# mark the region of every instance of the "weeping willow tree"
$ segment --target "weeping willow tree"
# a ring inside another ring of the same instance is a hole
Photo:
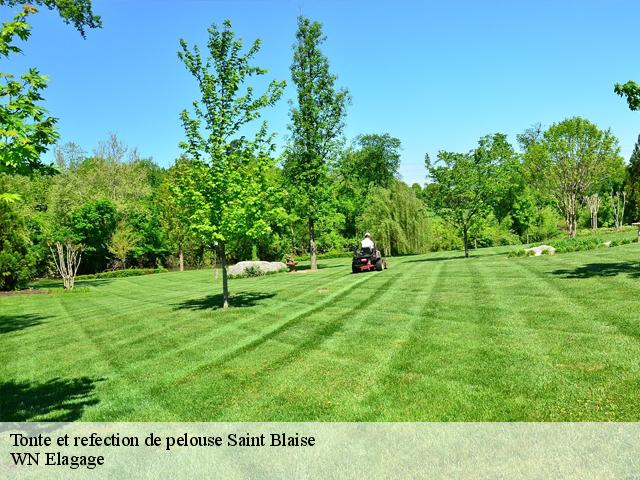
[[[430,222],[423,204],[416,196],[414,191],[401,181],[393,181],[388,188],[372,187],[366,201],[364,209],[357,221],[358,230],[362,233],[366,231],[370,232],[377,246],[385,256],[421,253],[428,251],[428,240],[430,228]]]

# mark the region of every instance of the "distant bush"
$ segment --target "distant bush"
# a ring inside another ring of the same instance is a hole
[[[23,218],[7,204],[0,202],[0,290],[10,290],[19,289],[25,286],[33,274],[35,265],[35,257],[31,249],[32,245]]]
[[[245,268],[244,272],[244,276],[249,277],[256,277],[265,275],[265,273],[259,266],[255,265]]]
[[[564,253],[576,251],[592,250],[597,248],[605,242],[599,237],[585,237],[583,238],[577,237],[572,239],[560,240],[552,242],[552,246],[556,248],[556,253]]]
[[[561,234],[562,230],[563,220],[554,208],[548,206],[543,208],[539,211],[534,223],[530,228],[528,238],[531,241],[543,241]]]
[[[618,238],[607,242],[600,237],[594,236],[589,237],[578,237],[571,239],[565,239],[550,241],[549,244],[555,248],[557,253],[565,253],[579,251],[585,251],[600,248],[614,247],[629,244],[635,242],[635,238]],[[523,249],[517,249],[508,253],[508,257],[521,257],[529,254],[533,254],[533,252],[528,252]],[[542,254],[549,254],[549,251],[543,251]]]
[[[133,268],[131,269],[117,270],[93,274],[83,275],[76,276],[76,280],[102,279],[107,278],[118,278],[136,276],[146,275],[167,272],[168,270],[164,268],[146,269],[141,269]]]
[[[257,277],[274,274],[281,273],[290,271],[286,267],[276,271],[266,271],[262,270],[259,266],[255,265],[247,267],[241,274],[232,275],[234,274],[229,274],[229,278],[234,279],[240,278]]]

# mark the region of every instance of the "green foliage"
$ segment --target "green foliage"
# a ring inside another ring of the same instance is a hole
[[[590,233],[588,234],[567,239],[554,239],[547,242],[556,249],[556,253],[564,253],[593,250],[600,248],[615,247],[630,244],[636,241],[635,237],[625,236],[617,236],[609,240],[605,237],[601,235],[594,235]],[[523,249],[516,249],[508,253],[508,257],[516,257],[532,255],[534,252],[527,252]],[[542,255],[547,255],[549,252],[542,251]]]
[[[627,168],[627,179],[626,183],[627,201],[626,216],[629,222],[632,223],[640,221],[640,135],[639,135],[630,158],[628,167]]]
[[[46,110],[39,104],[43,99],[41,91],[47,86],[47,78],[33,68],[17,79],[12,74],[0,72],[0,173],[21,174],[25,175],[37,170],[52,172],[50,168],[41,163],[40,156],[47,151],[49,147],[55,143],[58,135],[55,129],[56,119],[46,115]],[[26,41],[30,35],[30,26],[27,22],[28,15],[36,13],[36,9],[30,5],[25,5],[24,9],[10,22],[3,23],[0,33],[0,56],[8,57],[10,53],[20,53],[21,49],[12,44],[15,36]]]
[[[229,21],[225,21],[221,30],[215,23],[208,30],[208,55],[204,60],[197,46],[190,49],[185,40],[180,40],[181,49],[177,55],[197,81],[202,99],[193,103],[193,116],[184,109],[180,116],[188,139],[180,145],[192,159],[187,172],[178,177],[174,190],[183,208],[188,212],[190,229],[209,244],[217,243],[219,256],[224,263],[226,259],[225,242],[232,242],[239,237],[258,238],[269,233],[269,226],[265,220],[265,210],[271,191],[266,180],[267,171],[274,165],[270,155],[273,149],[272,136],[268,134],[266,122],[259,128],[253,140],[240,133],[249,123],[259,118],[261,110],[276,103],[283,93],[285,82],[271,81],[263,95],[256,97],[252,86],[243,87],[252,77],[264,75],[266,70],[250,65],[261,44],[257,39],[246,53],[241,53],[243,43],[235,37]],[[226,269],[223,269],[223,306],[228,306],[228,293],[226,281]]]
[[[358,228],[362,234],[366,231],[370,232],[378,249],[386,255],[398,255],[422,253],[428,251],[429,220],[424,206],[420,200],[416,198],[414,191],[404,183],[396,180],[392,182],[389,188],[377,187],[372,187],[364,208],[357,222]]]
[[[188,170],[188,159],[184,158],[180,158],[175,163],[166,173],[156,195],[156,200],[158,207],[160,224],[166,233],[170,247],[175,252],[184,254],[184,249],[191,238],[189,227],[189,222],[188,211],[182,207],[185,201],[181,190],[174,188],[180,177],[187,174]]]
[[[338,167],[342,175],[358,185],[364,191],[371,185],[386,188],[390,187],[394,179],[398,177],[398,171],[400,164],[401,141],[387,133],[382,134],[370,134],[358,135],[355,140],[354,145],[341,159]]]
[[[431,221],[431,229],[429,239],[429,251],[442,251],[459,250],[465,248],[459,234],[458,229],[442,218],[437,216],[432,216]]]
[[[85,28],[102,28],[102,23],[101,18],[93,13],[92,8],[91,0],[0,0],[0,5],[12,7],[18,5],[22,5],[33,8],[33,5],[43,6],[51,10],[57,10],[62,20],[67,24],[72,24],[74,27],[84,38],[86,34]]]
[[[33,275],[36,258],[31,250],[32,245],[23,219],[10,205],[0,202],[0,290],[12,290],[24,287]]]
[[[560,225],[562,221],[562,219],[557,212],[556,208],[549,206],[545,206],[538,211],[533,224],[529,230],[528,241],[539,241],[555,237],[561,233]]]
[[[424,159],[430,182],[427,200],[429,207],[459,230],[462,234],[465,256],[468,256],[469,242],[469,232],[481,217],[489,212],[491,206],[490,202],[498,189],[499,183],[496,179],[500,159],[492,151],[495,144],[501,139],[500,134],[489,136],[480,139],[477,149],[467,154],[439,151],[437,162],[432,163],[427,155]]]
[[[255,265],[245,268],[244,272],[245,276],[250,277],[252,277],[261,276],[265,274],[259,266]]]
[[[513,223],[510,216],[506,216],[502,221],[498,221],[493,214],[489,215],[476,222],[470,232],[470,239],[473,241],[476,248],[511,245],[521,243],[520,238],[516,233],[512,232]]]
[[[640,84],[630,80],[623,84],[616,84],[614,87],[614,92],[620,96],[626,98],[630,110],[640,110]]]
[[[316,244],[316,225],[325,216],[332,214],[332,193],[329,178],[329,162],[334,161],[341,143],[346,107],[350,100],[347,90],[336,90],[335,86],[336,76],[329,73],[329,62],[326,56],[321,53],[320,46],[325,40],[320,23],[311,21],[307,18],[299,16],[293,62],[291,66],[292,79],[297,91],[297,103],[291,107],[290,141],[285,155],[283,172],[291,195],[291,201],[294,211],[308,227],[310,253],[312,260],[311,268],[315,270]]]
[[[115,256],[115,258],[119,260],[123,269],[126,268],[126,261],[129,254],[134,248],[140,237],[132,227],[123,221],[119,221],[112,235],[108,245],[108,251]]]
[[[80,267],[80,272],[94,272],[103,270],[107,267],[109,256],[108,244],[116,228],[118,217],[118,213],[114,204],[105,200],[100,200],[86,203],[73,214],[71,219],[70,230],[71,237],[74,243],[80,244],[84,247],[82,260]],[[60,231],[59,236],[67,236],[68,232]]]
[[[40,158],[58,138],[56,127],[57,119],[48,115],[41,103],[43,99],[42,92],[47,87],[47,78],[39,73],[37,69],[31,68],[28,72],[18,76],[0,71],[0,173],[29,175],[36,171],[53,173],[55,169],[42,163]],[[28,16],[37,13],[34,4],[57,10],[65,23],[72,23],[84,38],[85,32],[84,27],[95,28],[101,26],[100,18],[91,12],[91,0],[0,0],[0,5],[10,6],[23,5],[22,10],[10,21],[3,23],[0,32],[0,56],[7,57],[11,54],[21,53],[21,49],[14,43],[16,39],[27,41],[31,33],[31,26],[28,22]],[[0,200],[10,198],[8,192],[0,192]]]
[[[160,273],[164,273],[168,271],[166,268],[160,268],[133,268],[109,271],[91,274],[80,275],[76,276],[76,281],[81,280],[99,279],[118,278],[138,276]]]
[[[619,155],[618,141],[609,130],[603,131],[588,120],[578,117],[574,117],[552,125],[543,135],[542,140],[532,144],[525,153],[525,160],[530,179],[536,187],[551,198],[564,217],[571,237],[576,235],[579,207],[584,197],[599,190],[614,172],[621,172],[622,159]]]
[[[596,249],[597,248],[604,243],[601,237],[594,236],[592,237],[580,237],[562,240],[557,240],[552,242],[552,246],[555,248],[557,253],[563,253]]]

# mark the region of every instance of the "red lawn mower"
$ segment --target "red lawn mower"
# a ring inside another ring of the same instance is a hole
[[[360,250],[356,249],[354,252],[352,263],[352,272],[355,273],[365,272],[374,270],[381,271],[387,268],[386,259],[383,258],[379,250],[370,248],[363,248]]]

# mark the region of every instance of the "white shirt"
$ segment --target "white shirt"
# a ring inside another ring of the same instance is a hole
[[[370,238],[366,237],[362,240],[361,244],[362,248],[369,248],[373,249],[374,247],[374,243]]]

